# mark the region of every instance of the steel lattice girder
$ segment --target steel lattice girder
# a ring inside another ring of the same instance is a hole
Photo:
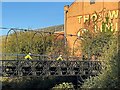
[[[46,60],[1,60],[0,62],[2,62],[1,70],[2,70],[1,74],[3,77],[18,76],[31,76],[29,77],[34,76],[52,76],[50,75],[57,76],[66,76],[77,75],[81,75],[81,76],[83,75],[90,76],[94,74],[96,75],[101,72],[102,66],[102,62],[100,61],[60,61],[48,60],[50,61]]]

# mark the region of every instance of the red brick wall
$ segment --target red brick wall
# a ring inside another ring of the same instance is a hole
[[[95,14],[95,17],[98,13],[99,17],[102,16],[102,17],[106,15],[107,15],[106,12],[108,13],[108,14],[111,18],[113,21],[112,20],[113,24],[113,27],[117,30],[118,30],[118,26],[120,27],[120,25],[118,25],[118,17],[120,18],[120,16],[117,15],[118,14],[120,15],[120,9],[119,5],[120,3],[116,2],[95,2],[95,4],[90,4],[90,2],[74,2],[69,8],[67,13],[66,24],[66,32],[67,36],[68,44],[72,49],[76,47],[77,44],[77,48],[79,46],[77,42],[82,42],[79,40],[77,40],[75,44],[75,40],[77,39],[77,36],[69,36],[69,34],[76,35],[80,28],[86,28],[84,23],[86,18],[90,17],[90,21],[92,21],[92,19],[91,19]],[[99,18],[98,22],[97,20],[97,25],[100,27],[96,30],[100,29],[102,21],[106,19],[101,20],[103,19]],[[117,18],[114,17],[118,16]],[[88,30],[90,29],[88,28],[87,28]],[[113,14],[113,19],[112,17]],[[102,11],[103,9],[103,13]]]

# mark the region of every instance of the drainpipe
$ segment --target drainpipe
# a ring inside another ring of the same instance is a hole
[[[66,27],[67,29],[67,14],[69,7],[69,5],[65,5],[64,8],[64,34],[65,46],[67,45],[67,41],[66,40],[67,34],[66,29],[67,31]]]

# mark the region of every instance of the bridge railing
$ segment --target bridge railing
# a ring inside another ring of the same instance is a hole
[[[1,56],[3,60],[24,60],[24,59],[27,54],[21,54],[7,53],[0,53],[0,58]],[[32,59],[35,60],[53,60],[58,59],[56,58],[60,56],[56,55],[47,55],[35,54],[31,54]],[[82,60],[82,57],[70,56],[64,56],[63,54],[62,58],[65,60]]]
[[[2,57],[2,60],[25,60],[25,57],[27,54],[11,54],[11,53],[0,53],[0,57]],[[31,54],[32,60],[56,60],[59,57],[59,55],[41,55],[41,54]],[[82,56],[81,57],[76,57],[76,56],[66,56],[66,55],[64,55],[62,57],[64,60],[69,60],[70,61],[72,60],[73,61],[79,60],[82,61],[83,59]],[[88,60],[87,58],[85,60]],[[90,59],[89,60],[90,60]],[[97,61],[98,61],[98,60]]]
[[[0,58],[1,56],[3,60],[24,60],[24,59],[27,54],[21,54],[7,53],[0,53]],[[47,60],[45,59],[50,60],[56,58],[56,56],[44,55],[36,54],[32,54],[31,56],[33,60]]]
[[[71,75],[75,76],[78,75],[85,76],[89,77],[87,76],[97,75],[101,72],[102,68],[102,62],[100,61],[63,61],[47,60],[0,60],[2,72],[0,74],[1,76],[6,77],[17,77],[30,76],[28,77],[38,76],[36,77],[43,76],[71,76]]]

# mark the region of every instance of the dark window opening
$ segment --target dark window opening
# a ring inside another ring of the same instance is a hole
[[[95,4],[95,0],[90,0],[90,4]]]

